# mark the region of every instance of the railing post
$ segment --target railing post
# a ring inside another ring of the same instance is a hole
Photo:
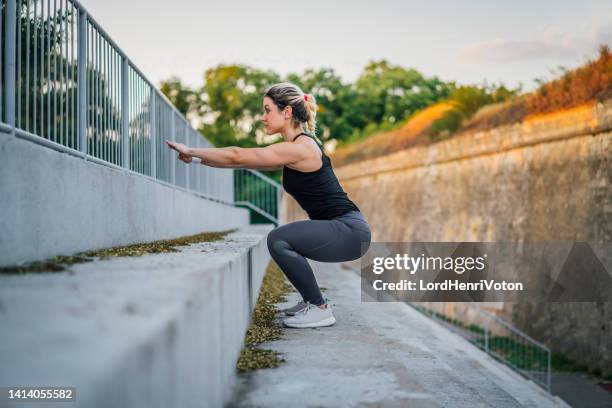
[[[15,99],[16,95],[15,88],[16,66],[16,58],[15,54],[16,50],[16,0],[8,0],[6,2],[4,35],[5,39],[5,63],[4,67],[5,89],[5,115],[4,122],[13,128],[12,132],[14,135],[15,117]]]
[[[122,84],[121,88],[122,124],[122,136],[121,140],[122,150],[122,166],[128,169],[130,168],[130,159],[129,136],[129,80],[128,76],[129,68],[128,70],[129,64],[128,59],[124,56],[122,56]]]
[[[190,174],[191,164],[188,164],[184,166],[185,170],[185,187],[189,190],[191,190],[190,185]],[[188,146],[190,145],[189,140],[188,123],[185,123],[184,133],[184,137],[185,145]]]
[[[278,225],[280,225],[281,205],[281,188],[279,187],[277,187],[277,196],[276,213],[276,217]]]
[[[550,393],[551,390],[551,353],[552,353],[550,349],[548,349],[547,352],[547,388]]]
[[[489,321],[490,319],[488,315],[485,315],[486,319],[485,324],[485,342],[484,346],[485,348],[485,352],[489,353]]]
[[[78,80],[77,89],[78,105],[77,118],[78,150],[85,154],[88,154],[87,137],[87,64],[87,48],[88,44],[87,37],[87,13],[79,9],[78,30],[78,52],[77,70]]]
[[[176,159],[175,154],[170,154],[171,160],[171,183],[172,185],[176,185]],[[175,123],[175,114],[172,110],[171,115],[171,123],[170,140],[176,140]]]
[[[156,159],[157,155],[157,143],[156,120],[156,94],[155,89],[152,88],[150,94],[149,114],[150,126],[151,148],[151,155],[150,159],[151,163],[151,175],[153,178],[157,178],[157,163]]]
[[[197,192],[202,193],[201,184],[201,175],[202,167],[198,166],[196,166],[196,186],[195,188]],[[200,148],[202,145],[201,141],[201,137],[197,134],[195,146],[196,148]]]

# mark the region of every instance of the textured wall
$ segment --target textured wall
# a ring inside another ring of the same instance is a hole
[[[336,168],[336,173],[349,196],[362,210],[372,229],[372,241],[545,241],[564,240],[587,241],[608,246],[604,256],[612,258],[612,106],[612,101],[605,104],[594,104],[530,118],[522,123],[482,132],[465,134],[430,146],[407,149],[388,156]],[[589,363],[591,367],[612,374],[612,304],[551,304],[525,304],[500,306],[498,312],[534,337],[575,358]],[[282,209],[285,222],[302,216],[293,200],[285,195]]]
[[[208,231],[218,231],[249,225],[248,210],[204,199],[196,195],[136,174],[81,159],[5,133],[0,134],[0,266],[45,259],[58,254],[70,254],[81,251],[178,237]],[[231,184],[231,174],[218,174]]]

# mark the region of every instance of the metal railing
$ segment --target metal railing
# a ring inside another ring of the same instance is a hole
[[[525,377],[530,379],[550,393],[551,389],[551,352],[549,348],[529,336],[499,317],[485,310],[476,303],[461,303],[461,306],[469,309],[462,318],[450,317],[446,312],[447,302],[408,302],[411,306],[430,317],[451,330],[457,333],[495,358]]]
[[[236,169],[234,181],[235,185],[235,204],[239,205],[243,205],[253,210],[264,217],[274,222],[278,225],[281,188],[280,184],[259,172],[248,169]]]
[[[1,130],[63,152],[105,165],[136,173],[195,193],[209,199],[233,205],[245,205],[278,224],[278,203],[270,203],[268,197],[278,197],[278,185],[258,172],[248,169],[215,168],[207,166],[186,165],[176,158],[176,154],[165,146],[164,139],[170,139],[198,148],[213,147],[138,69],[77,0],[2,0],[2,15],[0,19],[0,41],[3,51],[0,55],[2,78],[0,85]]]

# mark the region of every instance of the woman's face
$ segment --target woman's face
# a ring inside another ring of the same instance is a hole
[[[266,96],[263,100],[263,114],[262,121],[265,127],[266,134],[270,135],[275,134],[280,132],[283,127],[287,124],[288,119],[285,119],[285,115],[288,115],[287,108],[285,108],[285,112],[279,110],[275,103],[272,100],[272,99]]]

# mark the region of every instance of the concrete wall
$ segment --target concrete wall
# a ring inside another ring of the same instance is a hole
[[[27,140],[0,132],[0,267],[41,259],[60,254],[70,254],[81,251],[177,237],[208,231],[218,231],[249,225],[248,210],[204,199],[196,195],[149,178],[119,169],[99,164],[45,147]]]
[[[510,241],[517,242],[567,240],[592,242],[612,246],[612,100],[605,104],[587,105],[560,112],[532,117],[522,123],[482,132],[470,133],[426,147],[408,149],[386,156],[334,169],[349,196],[357,203],[371,226],[373,241]],[[612,303],[550,304],[521,304],[514,308],[504,304],[496,311],[539,340],[599,370],[612,374]],[[283,222],[305,218],[292,199],[285,194],[281,208]]]

